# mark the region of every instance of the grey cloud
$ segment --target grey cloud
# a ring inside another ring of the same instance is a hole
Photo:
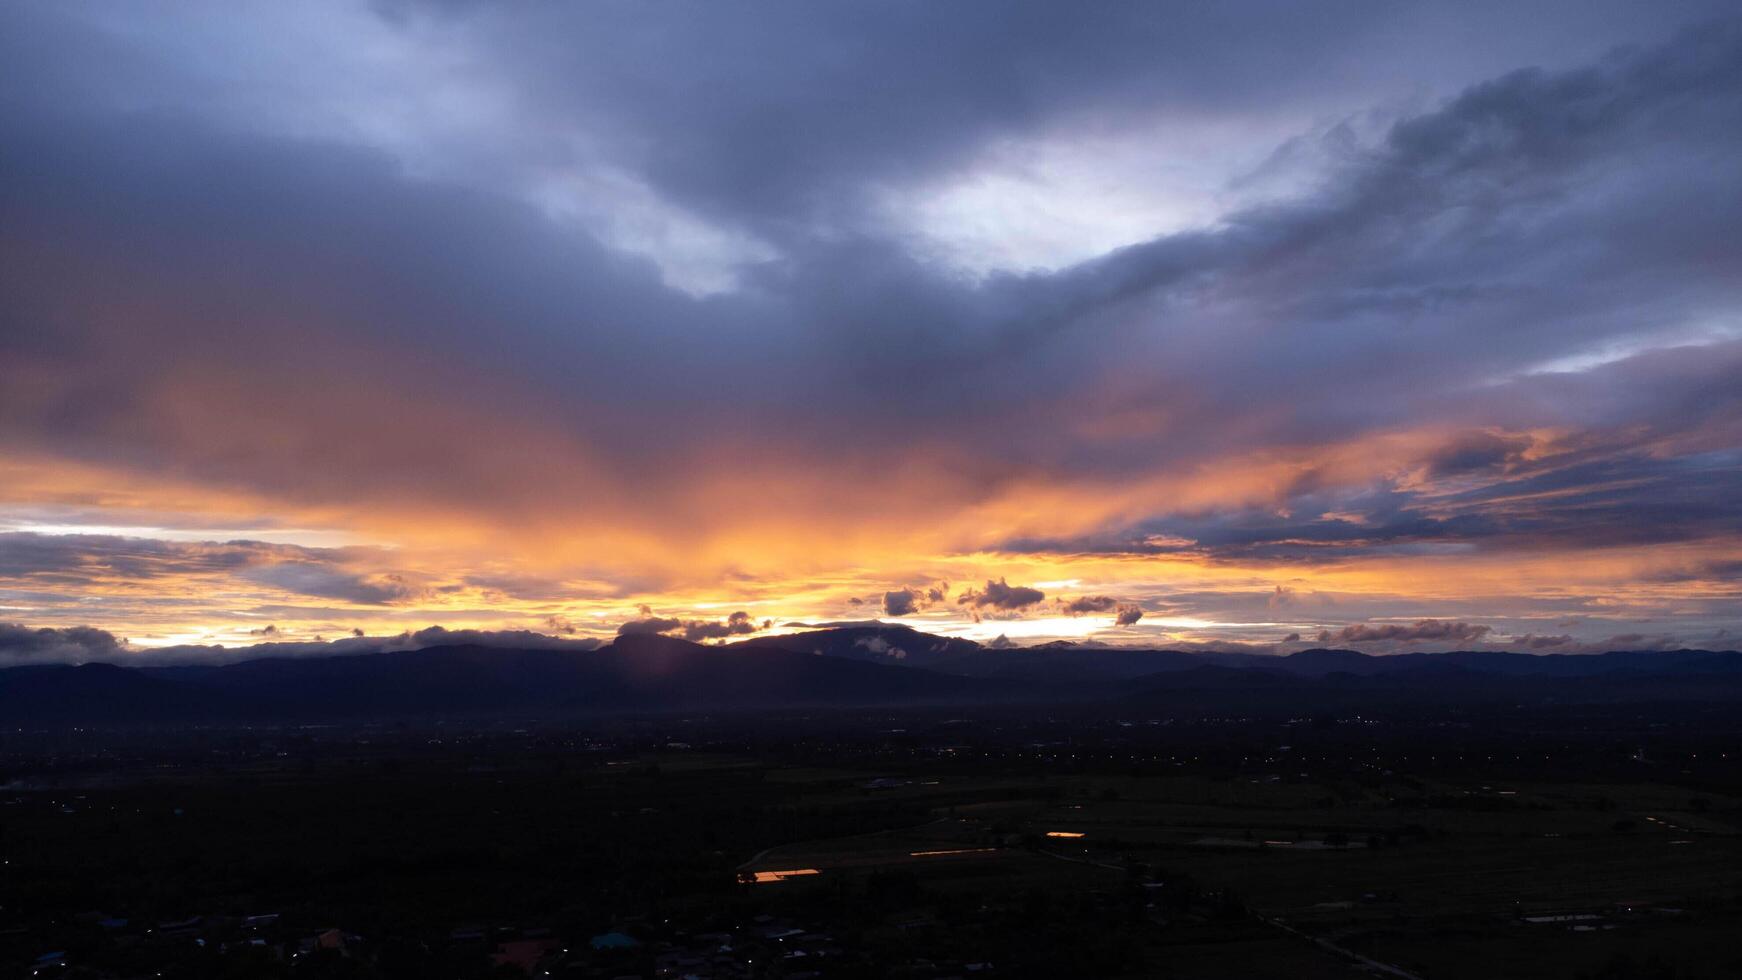
[[[428,590],[413,585],[403,576],[393,574],[359,575],[316,563],[297,561],[277,563],[249,570],[243,577],[303,595],[340,600],[367,605],[382,605],[416,600],[426,595]]]
[[[1491,627],[1454,621],[1421,620],[1413,624],[1353,624],[1334,632],[1327,630],[1321,631],[1317,638],[1319,643],[1348,643],[1359,644],[1381,642],[1477,642],[1491,632]]]
[[[921,595],[917,590],[904,588],[883,593],[882,607],[884,614],[891,616],[902,616],[911,615],[919,609],[918,605]]]
[[[375,606],[420,598],[425,591],[398,574],[353,571],[350,566],[362,555],[342,549],[320,549],[245,540],[193,542],[107,535],[0,532],[0,581],[11,579],[73,591],[112,578],[143,582],[173,576],[226,576],[303,595]]]
[[[769,627],[773,624],[765,619],[759,624],[743,611],[736,611],[722,621],[702,620],[684,620],[673,617],[658,617],[652,616],[620,624],[617,635],[680,633],[684,638],[693,642],[750,634]]]
[[[1130,626],[1142,619],[1144,613],[1141,607],[1135,603],[1122,602],[1112,596],[1090,595],[1059,603],[1061,611],[1072,616],[1100,613],[1113,612],[1116,626]]]
[[[1570,51],[1587,51],[1722,7],[1712,3],[1682,4],[1647,17],[1626,4],[1582,5],[1520,17],[1503,5],[1482,3],[1446,8],[1337,3],[1306,9],[1282,1],[1164,9],[1141,3],[1101,4],[1092,13],[1047,3],[965,3],[951,4],[761,4],[753,18],[703,2],[662,9],[591,7],[502,12],[475,7],[447,21],[504,70],[501,81],[521,93],[522,126],[594,135],[633,154],[622,162],[686,205],[780,240],[864,208],[867,188],[898,186],[969,168],[988,144],[1033,132],[1079,129],[1210,112],[1262,121],[1262,111],[1290,107],[1309,115],[1402,77],[1453,84]],[[562,142],[521,148],[547,165],[562,163]],[[650,130],[665,139],[639,141]]]
[[[30,532],[0,532],[0,576],[73,583],[111,575],[133,579],[147,579],[176,574],[221,574],[241,571],[255,565],[304,554],[301,549],[250,541],[188,543],[111,535],[64,534],[53,535]]]
[[[1669,434],[1647,430],[1589,436],[1583,446],[1557,447],[1532,460],[1520,457],[1531,441],[1521,437],[1453,441],[1419,461],[1435,478],[1405,486],[1393,477],[1362,486],[1306,484],[1280,498],[1281,507],[1226,508],[1199,516],[1159,518],[1118,534],[1070,540],[1017,540],[1004,543],[1007,550],[1077,553],[1193,554],[1225,561],[1337,562],[1368,555],[1455,548],[1506,551],[1548,548],[1578,549],[1728,538],[1742,532],[1742,499],[1725,491],[1742,479],[1742,457],[1727,451],[1664,456],[1656,447]],[[1278,585],[1271,604],[1284,606],[1300,597]],[[1707,353],[1715,364],[1742,370],[1742,362]],[[1721,576],[1723,562],[1709,567]],[[1688,576],[1706,574],[1690,567]]]
[[[948,582],[941,582],[928,586],[905,586],[884,593],[882,600],[882,608],[885,615],[892,616],[906,616],[922,611],[931,606],[944,601],[947,597]]]
[[[1437,476],[1444,476],[1494,468],[1510,462],[1516,462],[1534,443],[1529,437],[1476,431],[1437,448],[1427,461],[1430,474]]]
[[[48,663],[80,663],[98,661],[112,661],[124,652],[124,642],[106,631],[86,626],[63,628],[32,628],[16,623],[0,623],[0,665],[14,665]]]
[[[617,630],[617,635],[621,636],[628,635],[663,633],[678,629],[684,625],[682,620],[670,617],[654,617],[650,616],[639,620],[626,622],[620,625]]]
[[[693,641],[700,641],[710,639],[721,639],[736,635],[747,635],[769,627],[771,623],[765,620],[760,625],[750,617],[747,612],[738,611],[731,614],[723,621],[691,621],[684,624],[683,633],[684,638]]]
[[[1011,586],[1001,577],[998,581],[987,580],[984,589],[968,588],[957,597],[957,603],[980,609],[988,608],[1009,611],[1024,609],[1044,601],[1046,595],[1040,590],[1024,586]]]
[[[563,407],[571,378],[551,366],[582,361],[615,365],[594,380],[604,402],[626,404],[699,447],[732,438],[710,406],[730,401],[738,430],[780,423],[797,443],[894,445],[923,417],[993,480],[1017,469],[994,461],[1055,459],[1079,471],[1114,476],[1135,464],[1201,459],[1238,431],[1249,444],[1353,436],[1389,421],[1423,417],[1431,397],[1651,322],[1683,321],[1736,300],[1725,236],[1738,194],[1713,167],[1688,180],[1665,179],[1722,150],[1737,118],[1736,32],[1722,26],[1582,70],[1512,74],[1404,123],[1307,197],[1236,216],[1221,230],[1163,237],[1054,276],[1001,276],[972,287],[927,266],[873,226],[831,235],[769,265],[742,294],[701,304],[669,293],[650,270],[499,198],[404,180],[377,154],[219,133],[215,123],[95,114],[74,127],[18,118],[5,182],[22,233],[48,237],[93,202],[146,268],[120,268],[103,285],[116,305],[182,279],[205,241],[243,241],[272,262],[255,300],[168,319],[184,344],[153,342],[129,351],[143,368],[165,364],[166,352],[221,355],[217,324],[250,324],[282,300],[301,323],[347,323],[354,332],[325,338],[335,348],[413,340],[440,363],[489,364],[521,382],[495,411],[534,418],[533,405]],[[367,484],[347,473],[358,412],[308,420],[324,456],[272,461],[211,440],[181,442],[149,419],[132,426],[144,460],[166,455],[198,470],[305,494],[501,495],[489,446],[435,454],[386,415],[369,454],[398,442],[404,457],[370,470]],[[714,113],[721,127],[669,162],[644,161],[683,196],[737,202],[734,213],[780,214],[788,194],[815,199],[803,172],[836,182],[867,179],[845,147],[867,145],[870,135],[783,158],[778,138],[756,151],[789,160],[793,170],[719,165],[746,133],[829,132],[771,123],[827,112],[887,143],[893,160],[915,159],[867,113],[840,113],[834,98],[789,107],[755,87],[744,117]],[[1156,357],[1148,390],[1170,393],[1182,422],[1150,437],[1073,444],[1050,418],[1114,366],[1172,345],[1198,350],[1189,374]],[[74,451],[106,452],[146,398],[138,376],[79,375],[68,363],[59,404],[82,405],[74,419],[51,417],[34,404],[6,404],[13,438],[51,434]],[[652,453],[594,399],[551,418],[626,475],[656,471],[688,452]],[[950,125],[928,124],[965,148],[925,156],[935,167],[972,149],[955,123],[965,115],[1029,124],[1027,109],[1004,116],[986,106],[1013,93],[939,55],[915,78],[944,93],[963,85],[983,93],[945,99]],[[226,327],[221,342],[239,355],[339,382],[344,374],[287,337]],[[23,308],[58,309],[62,339],[101,330],[48,289],[74,269],[39,255],[33,282],[13,282]],[[1129,39],[1178,26],[1139,9],[1102,19],[1072,17],[1090,36]],[[1364,378],[1362,406],[1313,396],[1270,414],[1263,392],[1336,386],[1350,374]],[[884,397],[887,362],[874,352],[918,348],[938,356],[902,366],[912,392],[897,405]],[[1060,58],[1044,11],[1002,42]],[[1113,78],[1156,61],[1147,44],[1131,41],[1127,57],[1091,59]],[[1086,77],[1042,101],[1064,114],[1102,89]],[[1563,192],[1588,175],[1604,175],[1598,213]],[[893,15],[853,58],[912,37]],[[1415,352],[1400,361],[1388,345],[1396,323],[1409,322]],[[520,323],[512,343],[482,342],[479,323]],[[679,159],[741,186],[704,188]],[[919,100],[854,86],[909,111]],[[17,343],[53,347],[21,321]],[[792,82],[778,59],[760,84]],[[431,473],[417,461],[447,455],[448,469]],[[777,382],[762,365],[800,364]],[[297,287],[305,279],[332,285],[319,296]],[[1072,338],[1092,329],[1107,342],[1088,346]],[[284,412],[268,389],[262,415]],[[794,428],[820,402],[833,407]]]
[[[1552,649],[1569,646],[1576,642],[1574,637],[1565,634],[1555,635],[1524,634],[1518,637],[1507,645],[1529,650],[1539,650]]]

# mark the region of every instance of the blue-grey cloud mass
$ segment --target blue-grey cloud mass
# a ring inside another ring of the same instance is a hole
[[[1548,646],[1632,631],[1694,636],[1742,624],[1742,245],[1742,21],[1723,3],[1313,4],[802,3],[516,6],[395,1],[201,6],[16,2],[0,15],[0,538],[0,606],[21,620],[185,640],[273,620],[302,635],[413,616],[476,628],[653,629],[721,640],[879,595],[884,613],[978,630],[978,612],[1204,639],[1347,635],[1369,642],[1446,639]],[[1285,604],[1313,614],[1275,623],[1282,588],[1340,601]],[[903,582],[986,582],[949,602]],[[1422,634],[1426,620],[1470,627],[1458,637]]]

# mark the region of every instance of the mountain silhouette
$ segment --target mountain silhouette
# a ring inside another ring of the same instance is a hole
[[[158,666],[26,666],[0,670],[0,716],[9,726],[154,725],[531,714],[558,715],[612,712],[1087,701],[1179,707],[1276,709],[1543,702],[1742,701],[1742,653],[1691,650],[1548,656],[1486,651],[1375,656],[1347,650],[1315,649],[1284,656],[1106,648],[1055,644],[1025,649],[997,649],[898,626],[875,624],[834,627],[714,647],[656,634],[626,635],[595,651],[455,645],[373,654],[263,658],[224,665]]]

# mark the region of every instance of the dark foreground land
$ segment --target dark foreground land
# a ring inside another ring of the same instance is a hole
[[[1742,969],[1742,787],[1735,711],[1682,704],[1430,712],[1372,718],[1351,710],[1299,717],[1080,705],[649,716],[562,722],[383,723],[115,733],[5,731],[0,746],[0,976],[201,978],[740,977],[1735,977]]]

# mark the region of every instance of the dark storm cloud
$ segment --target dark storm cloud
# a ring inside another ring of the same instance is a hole
[[[90,627],[54,628],[31,628],[15,623],[0,623],[0,666],[42,663],[79,663],[103,660],[112,660],[123,652],[123,642],[108,632]]]
[[[1130,626],[1141,620],[1144,614],[1143,610],[1137,604],[1121,603],[1115,609],[1117,626]]]
[[[784,238],[808,223],[838,221],[870,189],[969,168],[988,142],[1037,129],[1120,117],[1135,110],[1234,113],[1283,100],[1306,105],[1402,71],[1418,79],[1466,77],[1473,61],[1482,75],[1515,67],[1533,44],[1551,38],[1577,50],[1608,30],[1624,37],[1680,15],[1683,20],[1723,6],[1696,3],[1648,17],[1624,5],[1568,6],[1580,16],[1509,17],[1503,4],[1459,4],[1458,15],[1364,2],[1336,2],[1307,8],[1281,1],[1178,8],[1139,3],[1099,4],[1093,12],[1047,3],[964,2],[945,5],[900,2],[881,4],[760,4],[754,17],[710,3],[676,4],[654,18],[635,8],[553,8],[504,18],[488,8],[467,8],[462,23],[511,66],[530,115],[554,125],[630,137],[654,131],[664,139],[637,147],[634,166],[679,200]],[[1424,34],[1447,19],[1483,36],[1481,46],[1448,45],[1444,31]],[[414,17],[440,8],[404,3],[402,12]]]
[[[602,404],[624,404],[694,446],[727,434],[712,404],[734,403],[733,428],[778,424],[796,441],[895,440],[913,419],[952,419],[940,435],[996,457],[1045,456],[1112,476],[1140,461],[1201,456],[1226,444],[1230,424],[1249,442],[1347,437],[1425,411],[1424,398],[1662,320],[1683,321],[1737,300],[1732,226],[1742,182],[1702,161],[1723,158],[1741,124],[1737,32],[1720,26],[1587,69],[1511,74],[1397,126],[1380,146],[1356,154],[1312,196],[1234,216],[1220,230],[1168,236],[1052,276],[1002,276],[973,287],[909,255],[872,225],[818,239],[772,263],[741,295],[701,303],[669,292],[651,269],[501,198],[402,178],[380,153],[226,132],[175,115],[119,115],[108,109],[9,105],[9,148],[0,165],[11,222],[12,348],[29,352],[77,410],[52,412],[5,386],[9,438],[108,453],[146,395],[141,380],[203,356],[275,364],[306,377],[343,377],[344,349],[415,342],[436,386],[500,371],[529,383],[498,402],[503,413],[550,406],[571,437],[625,471],[663,467],[684,452],[654,452]],[[789,196],[815,200],[814,180],[865,181],[877,158],[939,168],[976,144],[966,115],[1003,129],[1116,92],[1143,99],[1182,81],[1127,78],[1155,59],[1141,39],[1173,28],[1169,18],[1132,7],[1060,35],[1045,9],[1021,14],[1001,37],[1015,81],[983,78],[947,58],[952,26],[918,33],[944,39],[870,97],[933,117],[887,133],[875,112],[839,113],[826,85],[788,106],[792,64],[777,59],[740,91],[738,111],[629,103],[643,126],[703,124],[648,165],[682,192],[745,215],[778,215]],[[387,489],[461,497],[502,493],[485,446],[473,448],[433,475],[417,438],[364,482],[338,417],[300,456],[252,456],[207,433],[185,440],[150,417],[130,424],[142,463],[164,453],[204,472],[322,495]],[[1056,426],[1030,430],[1063,397],[1148,349],[1193,348],[1190,375],[1159,361],[1151,384],[1191,407],[1189,427],[1069,450]],[[85,344],[127,340],[90,317],[93,307],[182,294],[198,306],[154,315],[149,338],[97,373],[72,373]],[[1296,392],[1361,378],[1362,399],[1294,398],[1289,420],[1265,418],[1262,392]],[[908,13],[873,22],[853,60],[913,36]],[[904,365],[912,390],[893,404],[885,395],[883,350],[932,354]],[[366,418],[369,453],[392,452],[409,419]],[[85,304],[69,305],[63,288],[96,262],[106,271]],[[565,364],[608,363],[576,405]],[[1013,53],[1032,49],[1092,72],[1051,72]],[[710,80],[707,58],[661,99]],[[287,408],[284,392],[259,390],[261,415]],[[791,154],[780,133],[810,133],[816,147]],[[1063,338],[1066,328],[1103,335],[1096,348]],[[865,134],[844,143],[827,135],[850,120]],[[1108,39],[1126,53],[1078,59]],[[1313,15],[1300,28],[1329,31],[1339,20]],[[929,138],[961,149],[913,155]],[[217,281],[183,290],[191,269]],[[512,344],[484,324],[516,324]],[[842,121],[819,129],[795,124],[829,115]],[[1411,338],[1406,357],[1392,346],[1398,328]],[[33,247],[56,239],[80,255]],[[314,345],[305,330],[335,331]],[[826,391],[830,412],[810,414]]]

